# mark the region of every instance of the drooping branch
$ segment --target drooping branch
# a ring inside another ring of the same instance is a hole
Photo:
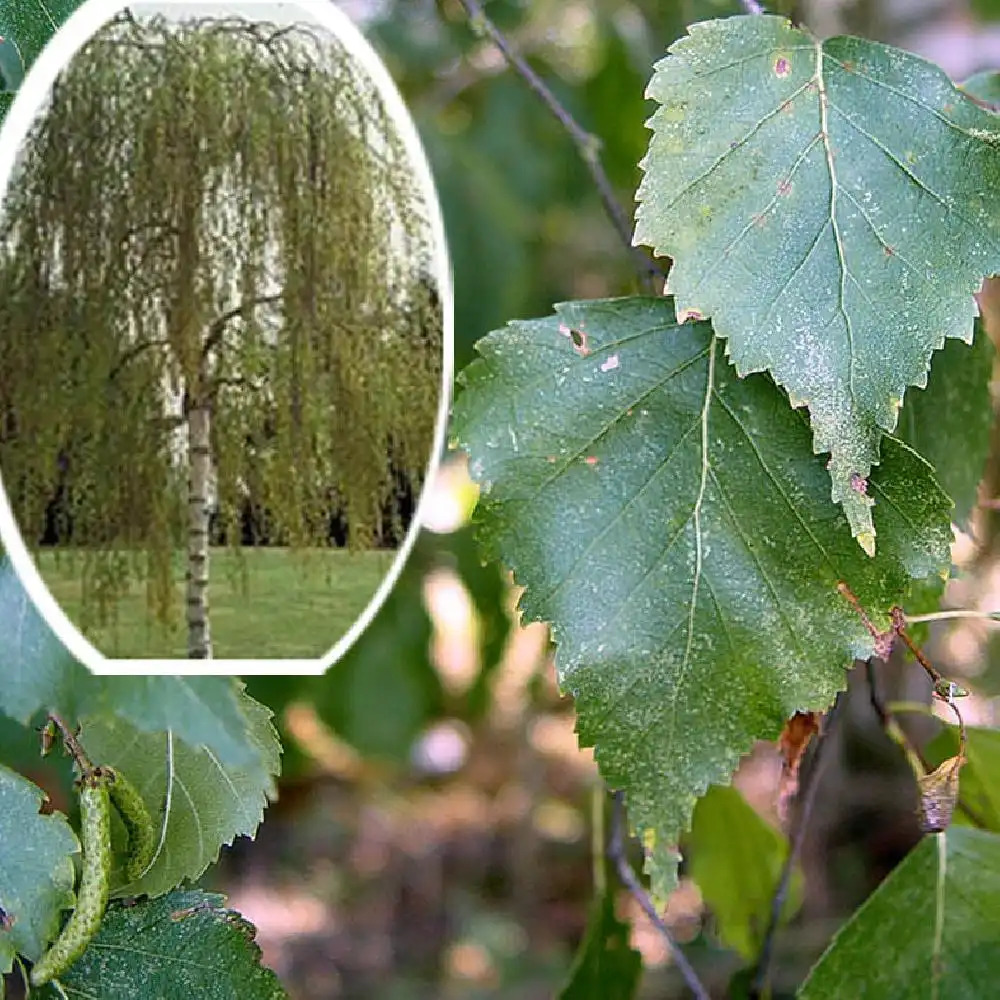
[[[227,324],[237,318],[245,317],[249,311],[263,305],[279,302],[283,299],[283,294],[278,293],[258,297],[227,310],[214,320],[210,325],[202,345],[201,356],[206,359],[219,344],[224,334]]]
[[[138,343],[123,353],[108,374],[108,380],[113,382],[129,363],[149,351],[156,349],[169,349],[169,341],[162,339],[158,339]]]

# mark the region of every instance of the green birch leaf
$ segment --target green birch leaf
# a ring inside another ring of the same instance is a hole
[[[72,905],[75,871],[72,855],[80,850],[78,840],[63,816],[38,813],[45,793],[31,782],[0,765],[0,919],[0,975],[10,972],[15,953],[37,960],[58,930],[63,909]]]
[[[825,709],[844,684],[847,665],[872,654],[873,641],[836,587],[845,580],[883,629],[892,606],[903,601],[912,577],[933,576],[949,564],[950,504],[924,462],[905,445],[887,438],[881,469],[865,487],[878,498],[882,552],[873,560],[862,554],[830,499],[823,461],[812,453],[808,425],[766,375],[738,379],[707,323],[677,325],[669,299],[628,298],[562,305],[553,318],[513,323],[479,342],[482,357],[464,372],[452,429],[455,445],[470,454],[470,474],[483,485],[477,517],[480,543],[527,587],[520,605],[525,621],[550,621],[558,648],[557,665],[561,686],[575,697],[581,743],[592,747],[607,782],[628,794],[631,820],[653,851],[648,868],[659,896],[669,891],[676,872],[671,847],[688,824],[695,801],[711,783],[724,783],[756,739],[777,739],[785,719],[798,710]]]
[[[990,386],[995,351],[990,340],[977,320],[975,338],[971,349],[960,341],[950,340],[935,358],[926,389],[909,393],[900,417],[898,434],[934,467],[936,478],[955,503],[954,520],[962,527],[966,526],[974,506],[988,451],[993,417]]]
[[[238,913],[225,908],[224,896],[198,891],[178,891],[154,900],[146,900],[130,905],[112,904],[87,951],[58,982],[31,993],[40,1000],[84,1000],[134,1000],[143,997],[165,1000],[233,1000],[284,1000],[287,996],[273,972],[261,965],[261,952],[255,940],[255,928]]]
[[[760,817],[735,788],[712,785],[694,809],[691,832],[684,842],[688,859],[688,873],[698,886],[703,899],[713,913],[719,940],[749,961],[759,956],[769,921],[772,902],[788,850],[787,838]],[[801,903],[803,886],[802,873],[796,869],[782,914],[783,920],[791,919]]]
[[[1000,973],[1000,909],[995,905],[1000,892],[1000,836],[966,827],[951,827],[945,832],[925,837],[842,927],[801,988],[799,1000],[839,1000],[847,996],[861,1000],[976,1000],[995,995]]]
[[[221,848],[240,836],[254,837],[268,799],[275,794],[274,777],[278,774],[280,750],[268,709],[244,696],[246,714],[250,721],[249,735],[257,746],[258,756],[252,765],[234,766],[223,764],[210,749],[193,749],[169,731],[157,734],[142,732],[120,718],[83,719],[81,740],[94,764],[109,765],[123,772],[142,797],[153,821],[157,846],[150,871],[136,882],[129,882],[123,873],[125,840],[124,827],[113,829],[116,853],[112,895],[162,895],[186,879],[195,880],[217,859]]]
[[[558,995],[558,1000],[630,1000],[635,996],[642,973],[642,959],[640,953],[630,947],[630,926],[618,919],[615,913],[614,893],[606,890],[592,900],[585,935],[575,958],[568,980]]]
[[[12,94],[17,91],[23,79],[25,69],[20,51],[13,39],[0,37],[0,96]]]
[[[962,83],[961,89],[974,98],[982,102],[995,112],[1000,111],[1000,72],[993,70],[977,73]]]
[[[5,115],[24,76],[45,45],[59,27],[80,4],[83,0],[5,0],[0,5],[0,84],[0,123]]]
[[[882,433],[894,429],[906,387],[924,385],[932,354],[949,338],[971,341],[976,308],[973,296],[984,276],[1000,272],[1000,120],[957,89],[942,71],[916,56],[865,40],[840,36],[820,43],[779,16],[756,16],[697,23],[657,66],[647,94],[661,105],[649,122],[653,131],[639,191],[636,240],[674,258],[668,282],[680,316],[710,317],[740,375],[767,369],[787,392],[793,406],[808,406],[817,453],[831,452],[832,498],[843,506],[853,533],[867,552],[876,548],[870,498],[851,487],[878,462]]]
[[[40,711],[56,711],[70,719],[99,714],[116,715],[151,733],[172,730],[177,737],[193,747],[208,746],[225,764],[250,765],[259,758],[258,748],[248,734],[249,721],[238,681],[226,676],[94,676],[69,654],[34,606],[9,562],[3,558],[0,562],[0,633],[5,637],[0,656],[0,713],[26,725]]]

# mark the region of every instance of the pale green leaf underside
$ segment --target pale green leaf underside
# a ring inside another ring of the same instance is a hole
[[[242,694],[243,708],[250,722],[247,737],[256,747],[259,755],[253,765],[226,765],[209,748],[193,749],[170,733],[143,733],[119,718],[84,719],[81,738],[92,761],[121,769],[142,796],[156,827],[157,850],[149,871],[138,882],[128,883],[122,873],[123,859],[116,851],[113,894],[158,896],[180,884],[185,879],[196,880],[217,858],[222,845],[230,844],[239,835],[254,837],[269,796],[274,793],[274,776],[279,772],[279,746],[267,709]],[[124,837],[115,844],[124,848]]]
[[[695,800],[711,782],[724,782],[756,738],[777,738],[784,719],[798,709],[826,707],[842,684],[851,657],[871,655],[872,641],[836,587],[844,579],[883,624],[891,605],[902,601],[911,577],[933,575],[948,563],[949,504],[922,459],[893,439],[886,439],[882,467],[869,485],[879,504],[880,555],[872,561],[861,552],[829,497],[823,461],[813,454],[806,420],[764,374],[738,379],[706,323],[676,325],[670,300],[635,298],[561,305],[557,317],[513,324],[479,342],[482,358],[465,371],[453,423],[454,442],[469,454],[471,474],[485,486],[478,512],[480,540],[528,587],[521,602],[525,618],[553,622],[561,684],[576,697],[581,742],[594,746],[605,779],[628,792],[631,820],[666,849],[688,823]],[[674,867],[660,851],[653,860],[659,890],[667,890]]]
[[[1000,911],[994,903],[1000,891],[1000,836],[966,827],[953,827],[944,833],[925,837],[842,928],[797,995],[803,1000],[838,1000],[846,996],[876,1000],[974,1000],[996,995],[1000,971]]]
[[[39,815],[43,797],[41,789],[16,773],[0,766],[0,906],[9,925],[6,930],[0,925],[0,975],[11,970],[14,954],[21,954],[36,960],[58,930],[63,908],[72,904],[75,872],[72,856],[79,851],[79,841],[62,815]]]
[[[832,497],[844,507],[854,534],[867,549],[875,547],[869,498],[852,488],[878,462],[881,433],[894,428],[906,387],[924,384],[931,355],[949,337],[971,340],[975,293],[983,277],[1000,271],[1000,119],[964,96],[939,69],[905,52],[855,38],[837,37],[820,44],[780,17],[737,17],[694,25],[657,66],[647,94],[661,105],[649,123],[653,130],[639,193],[636,239],[675,259],[667,282],[680,313],[710,317],[740,374],[768,370],[788,392],[793,404],[809,406],[816,452],[831,452]]]

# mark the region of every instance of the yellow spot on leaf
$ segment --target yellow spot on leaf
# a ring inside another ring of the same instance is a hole
[[[860,533],[856,536],[858,543],[868,556],[873,558],[875,555],[876,548],[874,531],[865,531]]]

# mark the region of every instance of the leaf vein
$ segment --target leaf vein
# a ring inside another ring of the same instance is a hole
[[[657,207],[657,213],[662,216],[669,212],[674,205],[688,194],[699,184],[706,179],[728,158],[753,138],[766,123],[781,113],[783,107],[787,105],[802,93],[806,91],[811,81],[807,81],[787,98],[783,105],[778,105],[752,126],[748,132],[739,139],[730,143],[726,151],[722,153],[703,171],[686,184],[666,205]]]

